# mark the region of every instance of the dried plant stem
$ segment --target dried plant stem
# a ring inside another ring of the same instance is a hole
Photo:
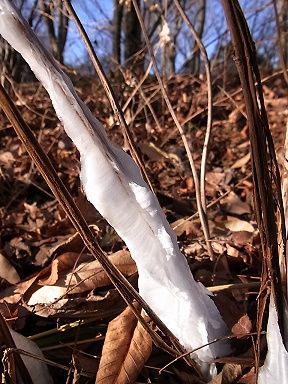
[[[226,95],[227,99],[229,99],[234,107],[241,113],[243,117],[247,120],[247,115],[245,111],[239,107],[237,103],[229,93],[222,87],[218,85],[218,88]]]
[[[216,286],[207,287],[208,290],[213,293],[220,292],[226,290],[231,290],[235,289],[239,290],[256,289],[258,291],[261,285],[261,283],[259,282],[250,282],[248,283],[240,283],[228,284]]]
[[[231,188],[216,199],[212,201],[207,205],[207,209],[208,209],[214,206],[220,202],[223,199],[230,194],[233,190],[242,185],[243,182],[249,179],[252,175],[252,173],[250,173],[246,176],[235,185],[236,186],[231,187]],[[196,218],[198,217],[198,212],[197,212],[192,215],[188,217],[181,223],[173,227],[174,230],[180,226],[185,222]]]
[[[227,0],[222,0],[223,7],[232,38],[235,54],[235,61],[242,87],[246,110],[250,136],[252,168],[253,172],[255,212],[261,240],[263,258],[260,293],[258,299],[256,359],[255,364],[256,374],[258,374],[260,353],[260,335],[266,301],[269,293],[267,287],[271,284],[273,296],[275,301],[278,317],[279,329],[284,338],[286,333],[285,320],[285,301],[283,297],[280,268],[279,269],[278,228],[282,236],[283,252],[286,256],[285,246],[286,242],[285,223],[281,189],[280,175],[265,107],[260,75],[256,59],[257,57],[254,43],[238,0],[231,1]],[[281,224],[277,228],[275,210],[277,206]],[[285,288],[287,282],[283,281],[283,285]]]
[[[135,113],[132,115],[130,123],[131,124],[133,123],[140,112],[144,109],[146,105],[151,104],[150,101],[151,100],[153,99],[155,95],[157,95],[160,90],[160,86],[158,89],[154,90],[154,92],[150,95],[147,97],[146,95],[143,103],[139,105]],[[162,128],[160,123],[157,117],[157,122],[155,119],[155,121],[160,132],[162,131]]]
[[[122,109],[123,111],[124,112],[125,112],[129,105],[131,101],[141,87],[144,82],[148,76],[151,70],[153,64],[151,60],[148,66],[146,71],[137,85],[136,85],[131,94],[125,103]]]
[[[35,163],[40,172],[75,228],[78,232],[87,248],[91,253],[101,264],[113,284],[117,289],[124,300],[131,308],[134,314],[149,334],[156,345],[173,355],[178,355],[184,353],[184,349],[175,337],[120,272],[109,260],[103,252],[70,194],[61,180],[49,159],[38,142],[30,129],[23,119],[18,110],[2,86],[0,84],[0,105],[7,117],[10,121],[26,149],[32,159]],[[151,329],[133,303],[134,299],[146,312],[157,326],[169,339],[175,349],[170,347]],[[187,361],[197,372],[201,376],[198,366],[190,357]]]
[[[182,123],[183,127],[184,126],[189,122],[197,118],[203,113],[207,112],[207,107],[205,107],[190,115],[185,118],[185,119]],[[262,84],[283,74],[283,70],[282,69],[270,75],[265,77],[260,80]],[[164,139],[161,144],[161,147],[165,145],[166,142],[170,139],[174,137],[178,130],[177,131],[177,128],[174,130],[168,135]],[[226,96],[214,102],[214,106],[218,106],[220,105],[229,99],[227,96]],[[242,88],[240,88],[234,92],[230,95],[230,97],[234,97],[242,92]]]
[[[80,35],[86,47],[91,60],[97,74],[103,86],[114,113],[117,119],[122,130],[124,139],[127,143],[130,150],[132,156],[134,160],[140,169],[151,190],[153,191],[152,185],[145,169],[145,167],[140,157],[134,144],[131,136],[121,108],[118,102],[113,89],[110,84],[106,75],[84,28],[72,5],[70,0],[64,0],[67,9],[78,29]]]
[[[205,210],[203,210],[201,198],[200,185],[198,176],[196,168],[188,142],[183,129],[174,111],[170,101],[159,71],[157,65],[155,57],[152,46],[150,42],[142,16],[138,5],[136,0],[132,0],[133,4],[139,20],[143,34],[151,59],[153,63],[154,70],[161,89],[162,94],[169,111],[178,130],[180,134],[187,154],[193,177],[194,181],[196,197],[196,201],[200,219],[206,243],[210,258],[214,260],[214,254],[210,243],[209,242],[210,236],[207,217]]]
[[[149,109],[157,127],[160,132],[161,130],[161,126],[158,119],[156,114],[149,100],[146,96],[142,88],[142,86],[144,82],[149,74],[153,64],[151,60],[150,62],[145,73],[142,77],[140,81],[136,85],[131,94],[125,103],[122,109],[124,113],[126,111],[131,101],[137,92],[139,92],[139,93],[142,98],[144,102],[144,106],[140,104],[138,110],[141,110],[147,105]],[[134,121],[136,116],[134,115],[129,123],[130,125]],[[135,81],[137,80],[134,77]]]
[[[203,45],[202,41],[187,15],[186,14],[179,1],[180,0],[174,0],[175,5],[182,18],[187,25],[190,30],[199,49],[204,63],[206,75],[207,87],[207,96],[208,100],[207,105],[207,125],[205,137],[203,146],[202,155],[200,175],[200,188],[202,208],[206,214],[207,209],[206,204],[205,181],[207,159],[210,137],[211,137],[212,123],[213,104],[212,87],[212,79],[211,75],[210,64],[205,46]]]

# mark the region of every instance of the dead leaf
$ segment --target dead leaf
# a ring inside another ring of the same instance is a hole
[[[242,370],[241,365],[237,364],[230,363],[226,363],[224,366],[222,371],[214,378],[208,383],[211,384],[231,384],[235,382],[242,374]]]
[[[234,214],[238,215],[249,214],[251,213],[251,209],[250,205],[246,202],[243,202],[235,192],[231,191],[226,197],[222,199],[221,203],[221,207],[228,213]]]
[[[19,282],[20,280],[20,278],[16,270],[11,264],[7,258],[5,258],[0,252],[0,276],[1,278],[6,280],[7,281],[11,284],[15,284]]]
[[[238,127],[236,128],[242,128],[244,124],[245,126],[246,120],[247,119],[243,116],[242,109],[243,111],[243,107],[242,105],[239,109],[235,108],[229,115],[228,119],[230,124],[234,124]]]
[[[139,144],[139,148],[141,149],[141,153],[146,155],[149,159],[153,161],[157,161],[163,158],[168,158],[168,156],[164,151],[159,148],[154,144],[150,142],[146,143],[147,142],[143,142]]]
[[[15,160],[14,156],[13,155],[10,151],[6,151],[8,152],[4,152],[0,153],[0,162],[3,164],[11,165]]]
[[[0,302],[16,303],[20,300],[33,307],[39,304],[50,304],[60,299],[63,295],[80,293],[93,290],[110,284],[110,280],[102,268],[99,262],[94,259],[91,255],[85,254],[80,255],[74,252],[67,252],[53,261],[51,265],[43,269],[36,275],[25,281],[21,282],[14,286],[3,290],[0,296]],[[136,264],[131,257],[128,251],[121,250],[117,252],[108,256],[108,257],[126,277],[134,275],[137,270]],[[67,303],[67,297],[65,296],[62,306]],[[74,270],[77,260],[79,264]]]
[[[195,242],[190,244],[186,247],[185,248],[185,254],[188,256],[196,255],[201,253],[202,251],[203,253],[203,247],[199,242]]]
[[[239,246],[243,246],[249,243],[252,243],[253,234],[249,233],[251,232],[244,231],[240,231],[238,232],[233,232],[231,235],[231,239],[235,244]]]
[[[10,332],[17,349],[23,350],[27,352],[32,356],[23,354],[21,357],[25,366],[28,371],[33,383],[53,384],[52,378],[49,373],[47,365],[42,361],[44,358],[43,354],[39,348],[36,343],[11,329],[10,328]]]
[[[247,374],[243,375],[241,379],[239,380],[239,384],[256,384],[256,379],[255,368],[253,367]]]
[[[237,336],[239,336],[239,337],[250,333],[252,329],[252,323],[250,319],[247,314],[244,314],[237,322],[232,328],[232,333]]]
[[[125,303],[117,290],[111,287],[110,289],[106,290],[100,294],[96,294],[92,293],[84,296],[69,297],[69,301],[67,298],[62,298],[49,305],[40,303],[30,307],[30,310],[36,313],[40,316],[47,317],[55,316],[58,318],[88,318],[92,316],[95,320],[111,319],[119,314],[125,307]]]
[[[95,261],[82,263],[77,266],[73,272],[68,273],[65,279],[65,285],[70,288],[74,287],[73,289],[69,290],[71,294],[73,294],[105,286],[112,284],[109,278],[104,270],[98,260],[93,260]],[[108,256],[110,262],[116,266],[124,276],[128,277],[136,273],[137,269],[136,265],[134,261],[131,257],[129,252],[124,250],[120,250]],[[63,282],[61,278],[60,283]]]
[[[210,243],[212,244],[211,245],[215,253],[220,254],[222,254],[226,251],[226,247],[222,244],[218,242],[214,241]]]
[[[249,153],[244,156],[236,161],[231,167],[233,169],[241,168],[246,165],[249,161],[251,157],[250,151]]]
[[[127,307],[120,315],[109,323],[103,348],[98,372],[96,378],[96,384],[123,384],[134,383],[151,353],[152,349],[152,339],[135,317],[130,307]]]
[[[181,235],[186,234],[186,237],[190,235],[194,237],[198,237],[199,233],[201,233],[201,229],[199,224],[187,219],[183,218],[180,219],[172,223],[172,228],[178,237],[183,236]]]
[[[224,172],[220,172],[214,171],[212,172],[207,172],[205,177],[206,183],[206,190],[207,196],[210,196],[214,197],[219,189],[220,186],[224,183],[225,179],[225,174]]]
[[[47,261],[57,257],[67,252],[73,252],[80,253],[83,251],[84,245],[83,241],[78,233],[74,233],[73,235],[63,236],[58,236],[51,247],[51,239],[50,244],[46,247],[41,246],[41,247],[36,255],[34,265],[39,266],[43,266]],[[94,225],[89,225],[89,227],[93,233],[96,238],[98,238],[100,230],[98,226]],[[45,235],[48,235],[50,239],[49,233]]]
[[[34,306],[38,304],[51,304],[66,294],[67,289],[65,287],[55,286],[50,286],[46,285],[46,286],[41,287],[34,292],[31,296],[27,303],[30,306]],[[67,298],[65,299],[65,304],[68,300]]]
[[[231,216],[227,216],[227,222],[224,223],[225,227],[231,231],[232,232],[239,232],[241,231],[254,232],[254,227],[248,222]]]
[[[93,290],[97,288],[112,284],[98,260],[95,260],[91,255],[83,254],[79,256],[78,253],[68,252],[54,260],[51,266],[51,272],[48,278],[39,280],[35,286],[35,290],[31,295],[28,301],[28,305],[33,306],[40,304],[51,304],[65,295],[66,300],[68,295],[75,294]],[[126,277],[133,275],[137,270],[136,264],[131,257],[128,251],[121,250],[108,256],[110,260],[120,271]],[[78,259],[78,266],[74,266]]]
[[[227,255],[232,257],[236,257],[236,258],[240,256],[240,251],[234,247],[228,244],[226,245],[227,247]]]

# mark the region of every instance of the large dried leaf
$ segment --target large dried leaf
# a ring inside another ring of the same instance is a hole
[[[17,272],[13,266],[11,264],[7,258],[5,258],[0,252],[0,278],[4,279],[10,283],[13,284],[15,284],[20,281],[20,278]]]
[[[66,254],[53,261],[51,269],[51,274],[47,279],[38,283],[44,284],[44,286],[38,288],[31,296],[28,302],[29,305],[34,305],[42,303],[50,304],[65,295],[80,293],[108,285],[111,283],[109,278],[99,262],[98,260],[91,261],[89,254],[88,257],[89,261],[81,262],[74,270],[73,267],[76,261],[75,258],[75,254],[70,253]],[[108,256],[110,260],[121,272],[125,276],[129,276],[136,273],[137,269],[135,263],[132,259],[129,252],[121,250]],[[83,257],[87,259],[87,255],[81,255]]]
[[[226,228],[227,228],[232,232],[236,232],[243,231],[250,232],[250,233],[254,232],[254,227],[248,222],[231,216],[227,216],[227,222],[224,224]]]
[[[65,306],[71,298],[67,295],[74,295],[73,299],[75,300],[75,294],[94,290],[94,289],[110,285],[110,280],[99,263],[91,255],[83,254],[80,255],[74,252],[67,252],[54,260],[49,267],[43,268],[40,273],[23,282],[2,291],[0,297],[0,302],[4,302],[13,304],[17,303],[21,300],[33,308],[34,310],[39,304],[43,310],[43,304],[54,304],[48,307],[48,314],[46,309],[44,315],[52,315]],[[127,277],[135,274],[137,270],[135,263],[127,251],[119,251],[108,256],[115,266]],[[101,301],[105,300],[106,292],[98,298]],[[98,301],[97,297],[93,296],[92,301]],[[85,300],[88,300],[86,295]]]
[[[73,287],[73,289],[70,289],[70,293],[74,294],[76,293],[94,289],[100,287],[106,286],[111,284],[110,280],[106,273],[103,269],[99,261],[95,260],[92,262],[86,263],[82,263],[72,272],[68,273],[65,279],[65,285],[68,287]],[[121,250],[108,256],[109,260],[119,269],[124,276],[130,276],[137,272],[137,268],[135,263],[131,257],[128,251]],[[64,281],[60,278],[60,284]]]
[[[116,288],[111,288],[98,294],[90,293],[87,295],[82,295],[74,297],[72,295],[68,300],[65,298],[60,299],[49,305],[40,303],[30,307],[31,309],[39,315],[45,317],[51,317],[53,316],[65,318],[88,318],[92,317],[96,320],[110,319],[118,315],[125,307],[125,303]],[[133,279],[134,284],[137,279]]]
[[[152,339],[135,317],[129,306],[116,318],[109,323],[103,349],[98,372],[96,378],[96,384],[123,384],[134,383],[151,353],[152,347]]]

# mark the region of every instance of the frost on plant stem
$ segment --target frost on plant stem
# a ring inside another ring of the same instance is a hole
[[[264,364],[259,371],[258,380],[258,384],[288,383],[288,353],[284,345],[278,322],[278,317],[276,308],[272,292],[270,296],[269,312],[269,316],[267,328],[267,340],[268,350]],[[284,313],[285,319],[285,324],[288,325],[288,312],[287,305]]]
[[[164,21],[162,28],[159,35],[160,41],[160,46],[163,47],[171,42],[171,35],[168,23],[166,22],[168,21]]]
[[[118,233],[127,245],[137,265],[139,274],[139,290],[141,295],[187,350],[192,350],[228,334],[226,326],[208,292],[203,285],[194,281],[186,260],[179,250],[175,234],[170,227],[156,198],[149,189],[132,159],[120,148],[110,142],[103,127],[77,95],[70,81],[47,51],[43,47],[28,25],[10,2],[6,0],[0,0],[0,33],[23,57],[47,90],[57,114],[64,126],[66,132],[79,150],[81,159],[81,180],[88,199]],[[202,367],[203,373],[210,377],[216,372],[214,364],[210,364],[211,360],[228,353],[230,349],[227,343],[222,341],[204,347],[196,351],[193,356]]]

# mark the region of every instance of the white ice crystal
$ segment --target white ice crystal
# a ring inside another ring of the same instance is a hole
[[[288,354],[283,342],[279,327],[278,321],[278,317],[273,296],[271,293],[270,299],[269,312],[269,316],[267,328],[267,340],[268,350],[266,358],[263,366],[259,369],[258,384],[288,383]],[[288,324],[287,308],[286,307],[285,316],[286,324]]]
[[[8,0],[0,0],[0,33],[23,57],[47,90],[59,118],[63,123],[66,132],[79,150],[81,158],[81,179],[87,198],[114,228],[126,243],[137,265],[139,274],[139,290],[141,295],[166,325],[177,337],[182,345],[189,351],[201,346],[215,339],[227,335],[228,331],[214,303],[203,285],[194,281],[186,260],[179,250],[175,234],[170,227],[156,198],[144,181],[131,157],[120,148],[110,142],[103,127],[76,94],[71,82],[44,48],[21,16]],[[224,342],[217,342],[198,350],[194,356],[201,365],[204,373],[209,377],[215,374],[215,366],[209,363],[215,358],[229,352],[229,346]]]
[[[162,47],[169,44],[171,41],[171,35],[169,26],[167,22],[168,21],[164,21],[162,28],[159,34],[160,42],[160,46]]]

